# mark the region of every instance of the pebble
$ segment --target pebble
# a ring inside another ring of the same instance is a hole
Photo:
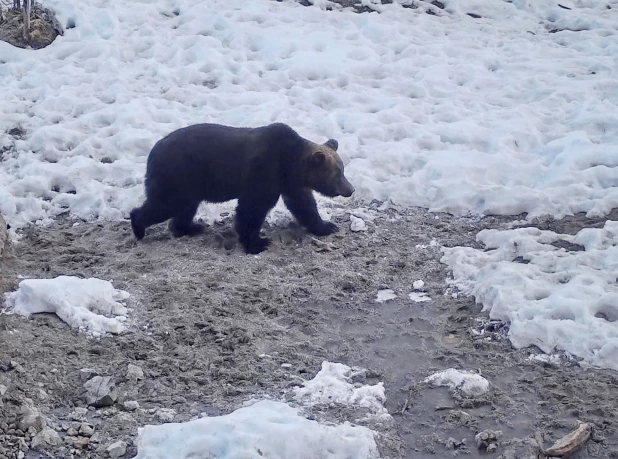
[[[95,376],[83,385],[87,392],[86,397],[86,402],[90,405],[97,407],[112,406],[117,399],[117,390],[115,384],[110,376]]]
[[[138,409],[139,407],[139,403],[136,401],[125,401],[123,404],[124,409],[128,411],[134,411]]]
[[[364,220],[360,218],[353,215],[350,215],[351,226],[350,227],[351,231],[356,232],[366,231],[367,230],[367,226]]]
[[[76,449],[84,449],[89,445],[90,441],[91,440],[87,437],[81,437],[81,436],[76,438],[72,446]]]
[[[32,405],[31,400],[27,399],[21,406],[21,418],[17,427],[22,431],[26,431],[32,426],[37,432],[42,430],[47,424],[46,418],[41,413],[37,408]]]
[[[45,449],[56,446],[61,445],[62,441],[58,433],[54,430],[48,427],[46,427],[40,432],[32,439],[31,446],[32,449],[39,449],[37,448]]]
[[[70,419],[78,421],[84,419],[88,413],[88,408],[78,407],[73,410],[69,415]]]
[[[176,416],[176,411],[172,409],[166,408],[162,408],[158,410],[157,410],[154,416],[164,422],[169,422],[173,421],[175,414]]]
[[[108,454],[111,459],[117,459],[124,455],[126,453],[127,445],[124,441],[118,441],[108,446],[106,450]]]
[[[79,434],[86,437],[91,437],[94,433],[94,428],[90,425],[86,423],[82,423],[79,430]]]
[[[128,364],[127,374],[126,375],[127,379],[131,380],[135,382],[144,378],[144,374],[142,368],[136,365],[132,364]]]
[[[96,376],[100,376],[100,372],[98,370],[89,368],[84,368],[79,370],[79,374],[80,378],[82,381],[86,381],[91,379]]]

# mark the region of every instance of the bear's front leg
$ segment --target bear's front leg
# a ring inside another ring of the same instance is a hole
[[[286,193],[283,196],[284,203],[299,223],[306,227],[309,232],[318,236],[326,236],[338,231],[338,226],[331,222],[326,222],[320,217],[312,190],[308,189],[301,189]]]
[[[270,239],[261,237],[260,230],[267,214],[276,203],[276,199],[271,203],[270,201],[256,200],[249,198],[240,198],[236,210],[236,216],[235,227],[238,234],[240,243],[242,244],[247,254],[257,254],[265,250],[270,244]]]

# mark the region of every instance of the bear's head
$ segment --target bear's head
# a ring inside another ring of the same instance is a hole
[[[354,188],[346,178],[344,174],[344,166],[342,161],[337,152],[338,146],[338,141],[331,139],[321,145],[312,142],[308,142],[304,156],[305,185],[310,188],[328,197],[334,197],[338,196],[349,197],[354,193]]]

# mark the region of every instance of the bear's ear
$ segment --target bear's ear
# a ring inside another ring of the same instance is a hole
[[[338,147],[338,142],[334,139],[330,139],[324,144],[335,151],[337,151]]]
[[[310,162],[312,166],[318,167],[324,164],[325,160],[326,160],[326,156],[323,152],[319,151],[317,151],[310,156]]]

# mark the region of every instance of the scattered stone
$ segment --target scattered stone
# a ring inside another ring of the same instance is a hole
[[[128,364],[128,368],[126,376],[128,380],[131,380],[135,382],[144,378],[144,374],[142,368],[136,365],[132,364]]]
[[[125,401],[123,404],[124,409],[127,411],[134,411],[138,409],[139,407],[139,403],[136,401]]]
[[[87,437],[81,437],[81,436],[76,438],[72,446],[76,449],[86,449],[90,442],[90,439]]]
[[[156,411],[155,416],[155,417],[164,422],[169,422],[173,421],[175,414],[176,416],[176,411],[172,409],[166,408],[161,408]]]
[[[43,389],[39,388],[38,391],[38,396],[41,401],[45,401],[49,398],[48,395]]]
[[[34,449],[42,450],[58,446],[62,443],[62,441],[58,433],[53,429],[49,427],[45,427],[41,432],[34,436],[31,443],[31,448]]]
[[[95,377],[100,375],[100,373],[98,370],[89,368],[84,368],[79,370],[80,379],[83,381],[87,381]]]
[[[495,431],[487,429],[488,430],[482,431],[475,435],[475,439],[478,449],[485,449],[489,452],[495,452],[498,446],[497,441],[503,436],[503,432],[500,430]]]
[[[117,389],[111,377],[107,376],[96,376],[84,383],[84,387],[86,390],[86,402],[90,405],[97,407],[112,406],[117,399]]]
[[[322,241],[312,237],[311,239],[312,243],[312,244],[316,246],[316,252],[330,252],[335,250],[339,247],[334,246],[333,244],[326,241]]]
[[[87,423],[82,423],[79,430],[79,434],[86,437],[90,437],[94,434],[94,430],[93,426],[92,426]]]
[[[47,424],[46,419],[37,408],[32,405],[32,401],[29,399],[27,399],[21,407],[21,417],[18,426],[20,430],[24,431],[28,431],[32,427],[36,433],[45,428]]]
[[[75,431],[79,431],[79,430],[81,426],[81,422],[79,421],[75,421],[70,424],[70,428],[74,429]]]
[[[592,424],[579,421],[576,420],[577,428],[557,441],[549,449],[542,451],[545,455],[550,456],[567,457],[581,448],[590,438],[592,431]],[[542,449],[542,445],[540,442],[539,445]]]
[[[356,232],[366,231],[367,230],[367,226],[364,220],[360,218],[353,215],[350,215],[351,226],[350,227],[351,231]]]
[[[124,441],[118,441],[108,446],[106,450],[108,454],[111,459],[116,459],[121,457],[126,453],[127,445]]]
[[[74,420],[75,421],[80,421],[84,419],[85,419],[88,414],[88,409],[86,408],[78,407],[80,408],[76,408],[69,414],[69,418]]]

